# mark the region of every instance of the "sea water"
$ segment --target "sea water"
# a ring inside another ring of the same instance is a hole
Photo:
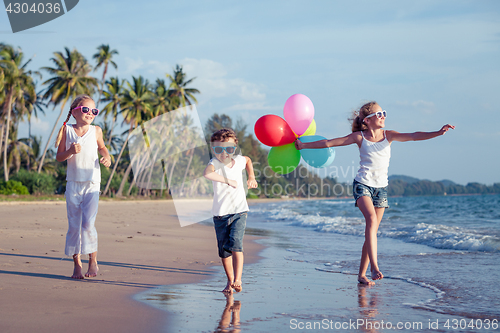
[[[404,327],[405,331],[434,332],[483,332],[500,331],[497,323],[500,318],[500,294],[498,285],[500,274],[500,195],[480,195],[476,196],[403,197],[389,199],[390,208],[386,209],[378,234],[378,254],[379,266],[385,277],[373,287],[364,287],[356,283],[365,225],[362,215],[352,199],[318,200],[292,200],[252,205],[247,222],[247,234],[266,236],[260,241],[267,246],[259,263],[244,266],[244,292],[227,299],[219,292],[225,286],[225,277],[221,267],[214,267],[216,273],[212,279],[199,284],[166,286],[138,295],[137,299],[174,314],[166,331],[179,332],[240,331],[259,332],[305,331],[320,331],[324,330],[382,332],[393,331],[382,323],[421,324],[417,329]],[[360,320],[376,326],[344,329],[342,325]],[[236,325],[232,325],[235,313],[239,313]],[[321,325],[309,330],[307,323]]]
[[[436,297],[425,304],[417,305],[430,311],[453,314],[471,318],[500,318],[500,229],[500,195],[476,195],[472,196],[458,196],[406,197],[390,198],[390,208],[386,209],[378,234],[378,254],[379,266],[386,278],[399,279],[436,291]],[[319,271],[358,274],[360,252],[366,223],[353,200],[305,200],[281,202],[258,206],[252,212],[262,222],[253,224],[257,228],[281,229],[299,245],[292,250],[302,259]]]

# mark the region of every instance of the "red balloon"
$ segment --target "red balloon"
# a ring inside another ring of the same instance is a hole
[[[286,121],[282,118],[278,116],[274,115],[265,115],[258,119],[254,127],[255,133],[259,141],[268,146],[273,146],[271,147],[279,146],[291,143],[295,141],[296,137],[294,133]]]

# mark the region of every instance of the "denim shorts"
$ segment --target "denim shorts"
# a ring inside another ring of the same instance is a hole
[[[219,257],[224,258],[230,257],[233,252],[243,252],[243,238],[246,225],[247,212],[242,212],[242,213],[223,215],[225,216],[214,216],[213,218],[217,241]]]
[[[367,196],[371,198],[373,203],[374,207],[381,208],[389,208],[387,197],[387,187],[377,188],[368,186],[358,182],[354,179],[353,186],[353,193],[355,201],[355,205],[357,208],[357,200],[363,196]]]

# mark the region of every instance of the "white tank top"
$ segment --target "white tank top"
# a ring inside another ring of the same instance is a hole
[[[73,143],[79,143],[82,149],[81,149],[80,153],[72,155],[67,160],[67,174],[66,181],[85,182],[91,182],[100,183],[101,177],[98,154],[98,149],[95,126],[90,125],[88,131],[81,137],[77,135],[72,124],[66,124],[66,151],[70,148]]]
[[[362,130],[361,132],[363,138],[360,150],[360,167],[356,176],[355,180],[367,186],[379,188],[388,186],[388,170],[391,152],[390,144],[386,137],[386,134],[384,130],[384,140],[379,142],[372,142],[365,139]]]

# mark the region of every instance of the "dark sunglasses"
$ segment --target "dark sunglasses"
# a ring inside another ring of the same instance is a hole
[[[80,106],[72,110],[82,109],[81,110],[81,112],[87,114],[85,113],[89,113],[89,111],[92,111],[92,113],[95,117],[96,116],[98,115],[100,111],[97,109],[96,108],[92,109],[88,107],[82,106]]]
[[[227,154],[234,154],[236,149],[236,147],[234,146],[229,146],[225,147],[219,146],[216,146],[212,147],[212,151],[213,150],[215,154],[222,154],[224,150],[225,150]]]

